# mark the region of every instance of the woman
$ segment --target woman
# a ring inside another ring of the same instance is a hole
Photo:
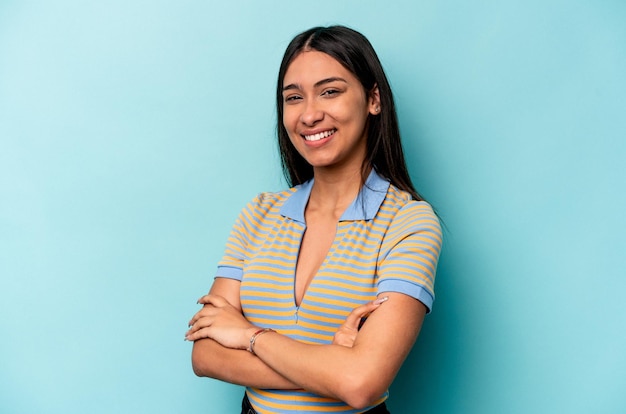
[[[247,386],[243,404],[245,413],[331,412],[338,413],[387,412],[384,403],[391,383],[415,341],[424,317],[432,305],[434,277],[441,244],[441,233],[438,218],[413,188],[404,160],[391,90],[381,65],[370,43],[359,33],[343,26],[310,29],[294,38],[286,50],[279,72],[277,88],[278,138],[285,175],[293,187],[282,192],[261,194],[242,211],[231,233],[211,291],[198,302],[204,306],[192,319],[185,339],[194,341],[192,360],[195,374]]]

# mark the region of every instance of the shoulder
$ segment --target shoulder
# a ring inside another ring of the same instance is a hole
[[[280,208],[284,203],[297,189],[295,186],[291,188],[276,192],[262,192],[258,194],[248,203],[247,208],[254,210],[269,210],[276,207]]]
[[[262,206],[271,206],[284,203],[285,200],[289,198],[293,193],[297,191],[297,187],[293,187],[276,192],[262,192],[257,195],[252,201],[255,205]]]
[[[443,236],[442,228],[438,217],[429,203],[425,201],[414,200],[409,193],[401,190],[392,185],[390,185],[386,198],[381,208],[381,216],[385,217],[388,222],[388,230],[386,234],[385,240],[393,244],[411,235],[425,237],[440,247],[442,242]]]
[[[258,194],[251,200],[247,204],[242,211],[241,214],[251,219],[255,218],[257,220],[272,214],[274,213],[278,213],[285,202],[296,190],[297,188],[293,187],[291,188],[276,192],[263,192]]]
[[[422,200],[414,200],[408,192],[401,190],[391,184],[382,207],[391,212],[393,211],[394,220],[401,219],[416,219],[420,221],[435,223],[439,226],[439,220],[431,205],[427,202]]]

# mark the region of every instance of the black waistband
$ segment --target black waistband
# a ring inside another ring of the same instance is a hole
[[[256,412],[251,405],[246,393],[244,396],[242,403],[242,414],[256,414]],[[384,401],[383,403],[371,409],[363,414],[391,414],[387,409]]]

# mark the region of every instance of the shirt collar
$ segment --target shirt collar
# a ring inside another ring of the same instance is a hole
[[[370,220],[374,218],[386,195],[389,185],[389,181],[378,175],[376,171],[372,169],[364,185],[357,196],[345,211],[339,221]],[[294,220],[305,223],[304,212],[309,199],[314,180],[312,179],[304,183],[295,187],[295,191],[290,195],[281,208],[280,214]]]

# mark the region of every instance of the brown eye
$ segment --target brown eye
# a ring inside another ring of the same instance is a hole
[[[322,96],[332,97],[335,96],[340,93],[340,91],[335,89],[328,89],[330,90],[325,90],[322,94]]]
[[[284,99],[285,102],[289,103],[293,103],[301,99],[301,97],[297,95],[289,95],[291,96],[286,96]]]

